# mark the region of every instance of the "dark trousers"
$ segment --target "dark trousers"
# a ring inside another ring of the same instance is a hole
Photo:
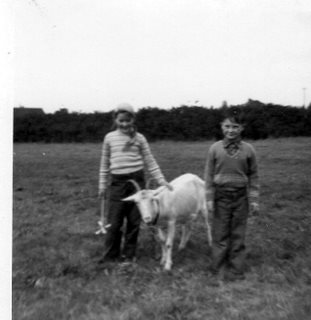
[[[125,218],[126,220],[126,226],[124,232],[124,243],[122,256],[129,259],[134,258],[135,254],[141,219],[140,214],[136,205],[134,202],[125,202],[121,200],[133,194],[137,191],[136,190],[132,183],[127,180],[131,179],[135,180],[143,189],[144,185],[144,174],[142,170],[130,174],[112,175],[110,190],[107,223],[112,225],[107,230],[105,241],[104,258],[109,259],[116,259],[120,257],[121,253],[122,228]]]
[[[228,267],[230,271],[237,274],[241,274],[244,272],[245,256],[245,239],[248,211],[248,201],[246,188],[234,190],[229,190],[220,188],[216,188],[215,199],[215,209],[212,228],[213,243],[212,250],[212,259],[213,257],[211,268],[213,272],[217,273],[223,267]]]

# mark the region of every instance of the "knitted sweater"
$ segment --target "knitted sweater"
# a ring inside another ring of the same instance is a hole
[[[259,193],[259,186],[257,166],[256,155],[253,146],[241,140],[238,144],[238,149],[236,153],[232,155],[229,155],[225,148],[225,141],[221,140],[216,142],[210,147],[207,158],[205,171],[206,191],[206,197],[207,201],[214,200],[215,189],[217,186],[232,189],[236,189],[244,187],[248,187],[248,193],[249,201],[258,203]]]
[[[141,170],[145,167],[151,176],[153,178],[160,184],[164,182],[164,177],[151,152],[147,141],[143,135],[139,133],[136,133],[136,137],[133,139],[119,130],[115,130],[107,134],[104,139],[102,149],[99,176],[99,190],[101,191],[107,189],[109,174],[126,174]]]

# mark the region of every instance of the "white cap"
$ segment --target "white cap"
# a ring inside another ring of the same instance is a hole
[[[134,109],[129,103],[122,103],[120,104],[115,108],[114,112],[117,113],[123,111],[125,111],[133,115],[135,114]]]

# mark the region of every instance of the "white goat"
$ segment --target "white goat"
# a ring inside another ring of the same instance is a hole
[[[205,198],[205,185],[204,181],[194,174],[187,173],[182,175],[171,181],[172,191],[167,188],[162,186],[155,190],[146,189],[142,191],[135,181],[129,180],[136,186],[137,192],[133,195],[122,200],[125,201],[134,201],[137,205],[143,220],[148,225],[157,223],[158,218],[165,218],[168,224],[168,228],[166,237],[163,230],[158,227],[158,235],[161,243],[162,253],[161,263],[165,270],[171,270],[172,262],[172,250],[175,233],[176,221],[180,221],[182,225],[182,237],[179,245],[179,249],[183,249],[189,239],[191,231],[191,224],[200,211],[204,216],[207,229],[208,241],[210,246],[212,241],[211,230],[208,220],[208,213]]]

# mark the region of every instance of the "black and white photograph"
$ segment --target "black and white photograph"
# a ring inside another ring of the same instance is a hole
[[[1,319],[32,320],[311,320],[311,2],[306,0],[5,0],[0,3],[0,35],[4,42],[1,55],[0,123],[3,158],[1,178],[1,272],[0,309]]]

